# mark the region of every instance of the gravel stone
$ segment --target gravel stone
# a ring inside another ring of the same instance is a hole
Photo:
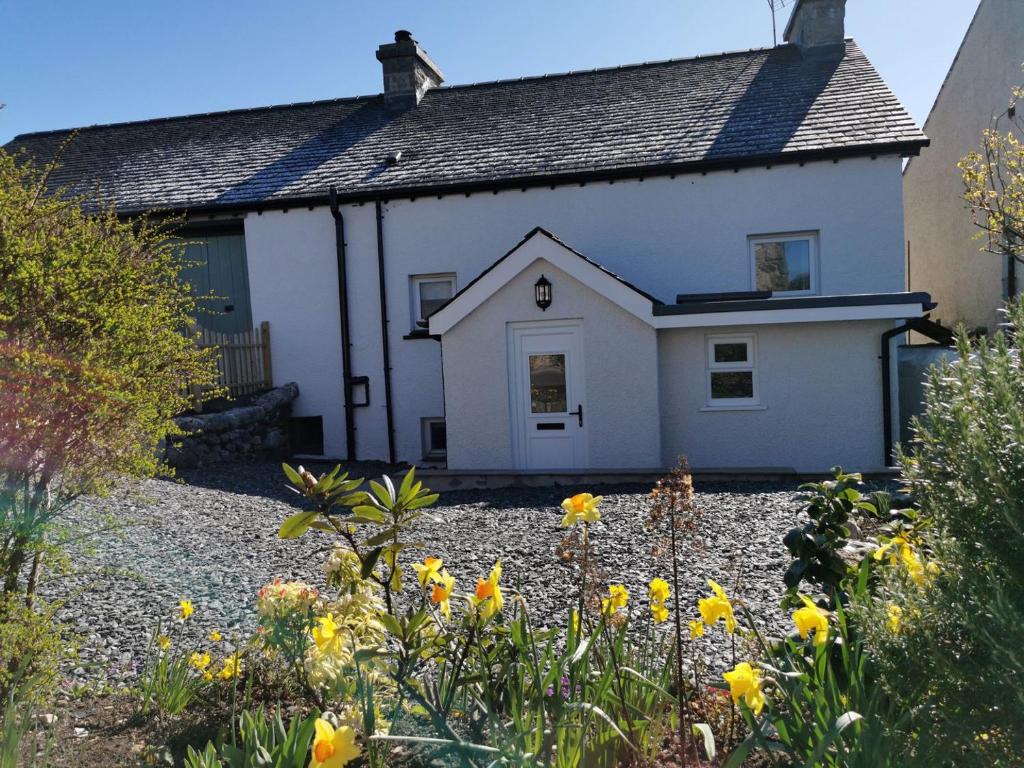
[[[132,682],[142,665],[151,633],[159,620],[176,643],[199,644],[215,628],[229,640],[241,641],[256,628],[255,593],[275,577],[304,580],[322,587],[325,539],[312,535],[284,542],[275,535],[278,527],[300,499],[286,487],[279,463],[255,461],[182,471],[179,478],[147,480],[123,487],[107,498],[82,500],[69,519],[85,531],[93,528],[106,515],[124,526],[117,534],[107,534],[72,554],[79,572],[46,585],[45,595],[68,600],[60,615],[80,633],[80,657],[70,675],[77,682],[100,680],[116,685]],[[564,535],[559,504],[571,492],[587,490],[604,495],[601,521],[592,527],[591,541],[610,580],[628,586],[633,611],[646,613],[648,580],[669,574],[651,560],[652,536],[644,530],[649,488],[635,485],[583,488],[515,488],[447,492],[416,526],[411,538],[427,544],[411,556],[439,555],[458,580],[458,588],[467,590],[501,558],[504,586],[522,591],[536,626],[564,626],[575,590],[569,573],[553,552]],[[696,500],[703,511],[696,548],[687,554],[680,572],[685,619],[696,617],[695,600],[708,593],[707,578],[713,578],[746,604],[768,634],[777,636],[789,631],[789,617],[779,609],[787,558],[781,537],[795,524],[801,504],[794,483],[698,483]],[[710,665],[720,669],[729,655],[720,628],[696,643]],[[192,599],[196,614],[184,624],[174,621],[179,599]],[[354,474],[373,478],[385,469],[381,464],[354,467]]]

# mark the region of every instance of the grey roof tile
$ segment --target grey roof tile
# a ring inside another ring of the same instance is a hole
[[[789,153],[920,145],[927,140],[852,40],[842,62],[807,61],[791,46],[564,74],[434,89],[414,108],[398,114],[388,112],[380,95],[83,128],[68,143],[52,183],[80,192],[97,187],[123,210],[194,208],[218,204],[242,206],[325,194],[331,184],[348,195],[387,193],[465,183],[495,183],[580,172],[598,172],[785,156]],[[18,136],[6,147],[46,161],[73,134],[68,130]],[[403,161],[390,167],[384,159],[400,149]]]

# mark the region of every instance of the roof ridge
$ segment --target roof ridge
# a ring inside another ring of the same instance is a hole
[[[382,98],[382,93],[372,94],[228,109],[103,123],[98,123],[74,127],[27,132],[15,135],[11,141],[27,138],[132,126],[141,126],[201,118],[216,117],[302,108],[361,101],[370,101]],[[778,50],[796,48],[793,44],[784,43],[775,46],[733,50],[685,57],[680,57],[595,68],[498,79],[487,81],[439,86],[433,91],[450,91],[524,82],[530,82],[565,78],[597,73],[639,69],[688,62],[704,61],[762,53]],[[846,38],[847,42],[857,45],[852,38]]]

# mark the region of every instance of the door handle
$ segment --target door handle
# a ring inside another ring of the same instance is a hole
[[[566,415],[573,416],[578,416],[578,423],[579,427],[583,428],[583,408],[581,404],[578,404],[576,411],[570,412]]]

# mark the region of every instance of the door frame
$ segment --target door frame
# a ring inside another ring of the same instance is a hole
[[[579,352],[570,362],[578,378],[580,391],[573,400],[584,409],[584,414],[588,414],[586,400],[586,374],[582,318],[541,321],[507,322],[507,374],[510,402],[510,430],[512,445],[512,457],[516,469],[523,471],[532,471],[527,468],[527,444],[526,431],[527,419],[524,411],[525,401],[522,372],[519,367],[521,362],[522,352],[518,339],[526,332],[558,334],[570,331],[575,334]],[[589,465],[589,441],[585,430],[578,438],[577,446],[580,466],[574,469],[586,469]],[[574,374],[567,370],[567,382]],[[567,407],[572,407],[573,402],[567,402]]]

